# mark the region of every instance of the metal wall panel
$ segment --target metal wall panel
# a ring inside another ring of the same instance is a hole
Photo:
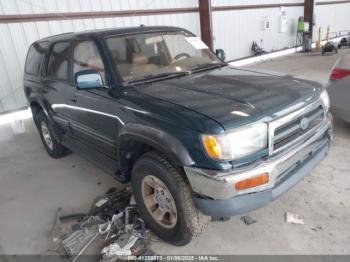
[[[215,6],[222,6],[241,5],[255,5],[270,4],[274,4],[279,3],[277,4],[286,3],[302,3],[305,1],[301,0],[212,0],[212,5]]]
[[[294,46],[296,41],[296,29],[298,17],[303,15],[303,6],[285,7],[287,14],[287,31],[283,33],[280,32],[280,26],[279,22],[281,13],[281,8],[267,8],[239,10],[217,11],[213,12],[213,24],[214,44],[215,48],[223,48],[226,52],[226,57],[230,60],[244,57],[252,55],[251,47],[254,40],[267,51],[277,50]],[[276,4],[276,1],[270,0],[213,0],[213,6],[253,5]],[[303,3],[303,1],[297,0],[282,0],[277,3]],[[262,29],[263,20],[268,20],[270,23],[270,29]]]
[[[35,22],[0,24],[0,112],[21,107],[26,104],[22,88],[22,79],[25,57],[29,45],[36,40],[47,36],[67,32],[103,28],[137,26],[141,24],[150,25],[173,25],[183,27],[200,36],[199,17],[197,13],[178,14],[107,18]],[[294,46],[296,35],[296,26],[298,17],[303,15],[303,6],[286,7],[288,22],[287,32],[280,33],[279,21],[280,17],[280,8],[253,9],[241,10],[213,11],[213,20],[214,48],[224,48],[229,60],[251,55],[251,44],[255,41],[268,51]],[[196,7],[198,6],[198,0],[0,0],[0,15],[34,14],[49,13],[131,10]],[[325,35],[326,26],[330,25],[332,32],[350,29],[348,16],[350,8],[350,4],[334,4],[330,5],[316,5],[316,24],[323,27],[323,38]],[[212,6],[253,5],[280,4],[288,4],[303,3],[303,0],[212,0]],[[267,18],[270,22],[271,29],[262,30],[262,21]],[[327,2],[330,0],[317,0],[317,2]],[[317,34],[317,30],[313,31]]]
[[[327,26],[330,26],[331,36],[332,38],[337,32],[346,30],[350,32],[350,21],[349,17],[350,13],[350,3],[344,3],[340,4],[320,5],[316,5],[316,27],[314,30],[314,40],[318,39],[318,31],[320,26],[321,28],[322,39],[325,39],[326,36]],[[323,0],[319,0],[316,2],[330,2]]]
[[[199,15],[196,13],[186,13],[184,14],[156,15],[152,16],[125,17],[70,20],[0,24],[0,112],[14,109],[25,106],[26,102],[22,87],[22,83],[23,71],[27,50],[31,43],[38,39],[48,36],[68,32],[104,28],[135,26],[142,24],[149,25],[169,25],[183,27],[198,35],[200,34],[199,21]],[[123,10],[148,9],[190,7],[196,7],[198,3],[197,0],[106,0],[11,0],[0,0],[0,15],[20,14],[74,12],[100,11]]]
[[[114,10],[128,10],[147,9],[170,8],[194,7],[198,6],[198,0],[0,0],[0,2],[5,9],[5,14],[18,14],[39,13],[68,12],[91,11]]]

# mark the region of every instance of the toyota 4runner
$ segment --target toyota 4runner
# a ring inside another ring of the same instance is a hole
[[[92,31],[79,33],[70,33],[49,37],[35,42],[29,49],[26,61],[24,79],[24,90],[33,114],[33,118],[48,154],[56,159],[72,151],[78,152],[111,174],[122,183],[131,182],[137,205],[147,225],[161,238],[176,245],[184,245],[204,229],[212,217],[228,217],[261,207],[280,196],[307,175],[326,155],[329,149],[331,133],[328,93],[316,83],[286,76],[235,68],[223,62],[224,51],[220,49],[217,56],[196,36],[181,27],[141,27]]]

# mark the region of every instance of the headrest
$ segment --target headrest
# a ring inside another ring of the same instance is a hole
[[[138,65],[144,65],[148,63],[148,61],[147,57],[142,54],[138,53],[133,53],[132,56],[132,63]]]
[[[118,60],[120,56],[118,51],[114,50],[112,51],[111,52],[112,58],[114,61]]]

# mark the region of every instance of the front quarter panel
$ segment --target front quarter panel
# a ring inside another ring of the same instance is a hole
[[[200,135],[204,133],[219,133],[224,132],[223,128],[216,122],[204,116],[197,113],[173,104],[149,97],[145,96],[142,97],[134,94],[129,94],[122,99],[124,115],[128,118],[119,134],[118,141],[122,141],[126,138],[131,137],[137,137],[138,140],[148,141],[152,146],[169,155],[181,166],[201,166],[202,168],[221,169],[227,169],[232,167],[230,163],[220,163],[209,158],[204,151],[200,139]]]

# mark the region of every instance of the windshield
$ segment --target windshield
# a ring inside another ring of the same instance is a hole
[[[123,36],[116,36],[106,39],[107,45],[113,60],[124,82],[131,82],[155,76],[162,76],[179,74],[187,72],[201,66],[213,63],[219,63],[221,62],[208,48],[199,38],[185,32],[159,32],[155,33],[148,33]]]

